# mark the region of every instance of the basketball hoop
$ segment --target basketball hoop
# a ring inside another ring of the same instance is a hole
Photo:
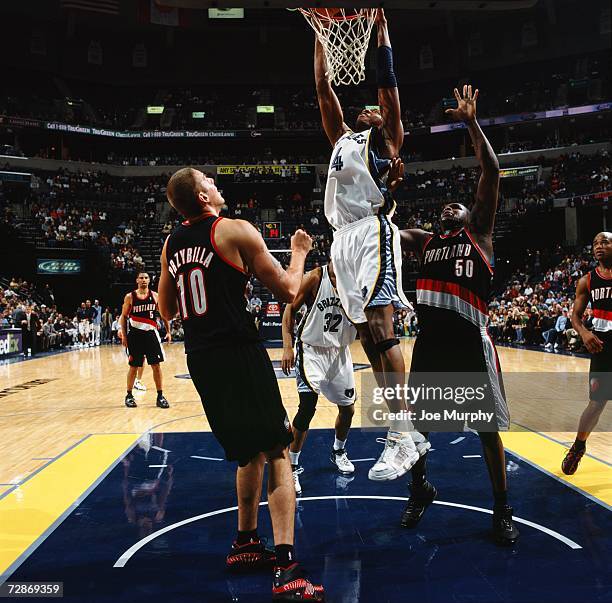
[[[372,30],[374,25],[377,9],[342,9],[300,8],[299,10],[313,29],[323,47],[327,62],[328,70],[327,74],[330,82],[336,85],[355,85],[365,80],[365,58]]]

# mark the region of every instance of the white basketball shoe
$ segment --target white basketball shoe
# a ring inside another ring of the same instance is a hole
[[[386,438],[377,438],[377,442],[381,443],[385,443],[385,447],[377,462],[369,471],[368,476],[370,480],[377,481],[387,481],[396,479],[408,472],[420,457],[419,453],[410,435],[403,436],[393,432],[389,432]]]
[[[420,432],[416,431],[411,431],[410,435],[415,445],[420,457],[424,456],[431,447],[430,442]]]
[[[350,475],[354,473],[355,469],[353,464],[348,457],[345,449],[332,449],[330,459],[337,468],[339,472],[345,475]]]

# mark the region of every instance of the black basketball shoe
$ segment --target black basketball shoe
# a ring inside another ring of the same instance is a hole
[[[565,456],[562,462],[562,470],[564,474],[569,475],[573,475],[578,468],[580,462],[586,451],[586,446],[578,448],[575,442],[568,451]]]
[[[272,598],[273,602],[302,602],[306,601],[319,602],[324,602],[324,586],[314,585],[304,576],[303,571],[297,563],[294,563],[287,568],[276,567],[274,570],[274,576]]]
[[[265,543],[260,540],[253,541],[240,545],[234,542],[229,553],[226,558],[226,566],[230,571],[237,572],[245,572],[256,571],[264,569],[272,569],[276,560],[276,556],[274,551],[266,547]]]
[[[406,507],[402,515],[400,523],[401,527],[410,529],[416,527],[420,521],[427,507],[431,505],[437,496],[437,491],[433,485],[426,481],[422,487],[418,488],[412,487],[411,494]]]
[[[160,408],[162,408],[166,409],[170,407],[169,403],[165,397],[164,398],[163,394],[157,396],[156,406]]]
[[[503,546],[510,546],[514,544],[518,538],[520,534],[513,522],[513,508],[508,505],[502,505],[502,506],[494,508],[493,512],[492,529],[494,539],[497,544]]]
[[[129,408],[136,408],[137,406],[136,402],[132,394],[130,393],[126,395],[125,400],[125,406]]]

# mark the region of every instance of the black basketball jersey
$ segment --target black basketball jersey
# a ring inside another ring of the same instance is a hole
[[[423,252],[423,259],[417,284],[417,312],[420,330],[437,330],[472,325],[481,329],[488,325],[488,308],[487,304],[491,291],[493,270],[471,234],[466,229],[462,228],[447,235],[434,235],[426,243]],[[454,332],[447,332],[447,336],[453,336]]]
[[[138,297],[137,290],[131,292],[131,308],[129,316],[129,324],[130,328],[134,328],[142,330],[152,330],[157,329],[157,305],[150,289],[148,295],[142,299]]]
[[[601,332],[612,331],[612,278],[606,278],[601,275],[598,268],[596,268],[588,273],[588,279],[589,297],[593,315],[593,330]]]
[[[205,350],[225,345],[259,340],[253,315],[247,311],[245,293],[248,276],[240,267],[236,266],[222,256],[215,246],[214,231],[221,218],[212,214],[192,223],[185,222],[169,236],[166,251],[169,272],[175,281],[180,315],[183,321],[186,353]]]

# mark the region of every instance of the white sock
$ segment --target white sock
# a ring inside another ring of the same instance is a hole
[[[333,447],[334,450],[340,450],[345,448],[346,440],[343,441],[338,439],[336,436],[335,439]]]
[[[298,465],[299,457],[302,451],[294,452],[289,451],[289,454],[291,465]]]

